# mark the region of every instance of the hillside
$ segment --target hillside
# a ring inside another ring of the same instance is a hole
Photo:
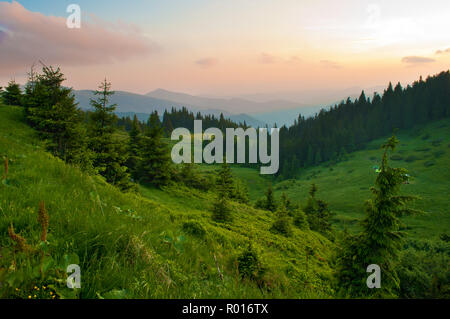
[[[444,119],[402,130],[397,133],[400,144],[391,159],[392,166],[407,168],[411,177],[410,182],[401,189],[406,194],[412,194],[422,197],[413,206],[429,213],[422,216],[406,217],[404,221],[408,228],[409,237],[419,239],[435,239],[450,229],[450,214],[448,206],[448,200],[450,172],[449,151],[450,119]],[[341,161],[336,163],[331,161],[315,166],[297,170],[298,178],[273,183],[276,197],[280,197],[283,192],[300,204],[306,201],[311,183],[315,183],[319,187],[318,196],[329,203],[331,210],[337,214],[334,220],[335,226],[339,229],[357,230],[358,226],[358,220],[364,216],[364,202],[371,197],[370,189],[376,178],[376,173],[373,167],[378,165],[381,152],[380,147],[386,139],[385,137],[370,142],[363,150],[350,153]],[[250,196],[253,201],[260,198],[272,180],[259,176],[258,171],[247,168],[233,167],[233,173],[247,182],[250,189]]]
[[[43,144],[37,137],[35,132],[25,124],[22,108],[0,105],[0,154],[8,159],[7,179],[0,187],[0,230],[4,235],[0,240],[1,251],[0,266],[1,298],[50,298],[49,291],[59,298],[73,297],[96,298],[326,298],[332,295],[330,284],[331,270],[329,264],[333,244],[319,234],[294,228],[293,240],[270,232],[269,228],[273,220],[273,214],[236,203],[232,204],[234,220],[232,224],[218,224],[211,221],[209,208],[213,195],[177,186],[168,187],[162,190],[141,187],[142,196],[121,192],[97,176],[90,176],[47,153]],[[240,278],[237,269],[237,258],[246,248],[250,239],[261,263],[262,276],[258,282]],[[75,293],[65,287],[65,267],[71,263],[80,264],[82,279],[81,290]],[[41,231],[37,215],[39,201],[44,201],[49,217],[48,245],[39,241]],[[25,238],[30,250],[13,252],[13,243],[7,234],[9,225],[14,225],[15,233]],[[306,247],[314,250],[314,255],[306,258]],[[217,269],[215,257],[223,275],[222,282]]]

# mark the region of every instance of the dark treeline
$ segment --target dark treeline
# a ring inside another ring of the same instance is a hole
[[[424,82],[422,78],[403,89],[399,82],[394,88],[391,82],[382,95],[375,93],[372,99],[366,97],[363,90],[358,99],[353,101],[349,98],[328,110],[322,110],[316,116],[306,119],[300,115],[294,125],[288,128],[284,126],[280,129],[280,178],[286,178],[295,177],[300,168],[315,165],[325,161],[338,160],[347,153],[364,148],[365,143],[377,138],[388,135],[395,129],[409,128],[417,124],[421,124],[431,120],[441,119],[450,115],[450,72],[446,71],[428,78]]]
[[[226,128],[238,128],[236,127],[248,128],[246,122],[238,124],[230,120],[225,118],[222,113],[218,119],[213,115],[203,115],[199,112],[195,115],[193,112],[184,107],[180,109],[172,108],[169,113],[166,109],[161,118],[155,110],[152,114],[156,114],[158,116],[158,120],[162,127],[166,136],[170,136],[171,132],[176,128],[183,127],[193,132],[194,128],[194,120],[202,120],[202,126],[203,130],[214,127],[219,129],[223,132],[225,132]],[[125,117],[118,119],[117,124],[127,131],[131,130],[133,123],[133,119],[129,117]],[[149,126],[149,121],[139,124],[142,130]]]

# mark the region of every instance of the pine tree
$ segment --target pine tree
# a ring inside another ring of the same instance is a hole
[[[114,134],[116,130],[115,125],[116,118],[113,112],[116,108],[116,104],[109,105],[110,96],[114,94],[114,91],[111,91],[111,84],[105,79],[100,85],[98,90],[94,92],[96,99],[91,99],[91,106],[95,109],[90,114],[89,125],[90,133],[90,147],[95,154],[94,159],[94,166],[98,171],[107,181],[123,190],[133,189],[134,185],[130,181],[130,177],[125,164],[127,160],[127,152],[126,145]]]
[[[149,127],[142,139],[142,159],[139,165],[137,176],[144,182],[149,183],[157,187],[160,187],[168,184],[171,178],[172,174],[171,159],[167,144],[162,140],[163,130],[157,112],[155,111],[150,115],[148,122]]]
[[[3,103],[7,105],[15,105],[17,106],[22,105],[22,93],[19,84],[18,84],[13,80],[9,82],[7,87],[6,87],[4,92],[2,93]]]
[[[218,173],[218,176],[216,180],[216,184],[219,192],[224,194],[223,195],[228,198],[232,198],[233,197],[234,189],[234,181],[230,166],[229,167],[228,163],[224,160]]]
[[[275,233],[281,234],[288,237],[292,235],[291,221],[285,206],[280,204],[280,208],[276,211],[276,217],[274,222],[272,225],[270,230]]]
[[[90,103],[94,110],[94,111],[90,113],[91,129],[95,136],[102,136],[108,134],[112,134],[115,130],[114,123],[115,125],[115,117],[114,112],[117,106],[116,104],[109,105],[110,98],[115,92],[111,90],[111,83],[107,82],[106,77],[103,82],[99,85],[98,90],[94,91],[94,95],[99,97],[98,98],[90,100]]]
[[[219,192],[217,195],[215,200],[213,204],[213,208],[212,219],[217,222],[228,222],[232,221],[231,209],[228,198],[223,192]]]
[[[291,198],[290,200],[284,192],[283,192],[281,197],[281,201],[280,205],[285,207],[289,215],[292,216],[294,215],[294,211],[298,208],[296,204],[292,203]]]
[[[252,246],[250,242],[246,249],[241,253],[237,259],[238,263],[238,267],[239,275],[243,278],[254,280],[259,278],[264,274],[264,270],[260,263],[259,258],[257,253]]]
[[[395,267],[401,245],[405,234],[400,230],[402,226],[400,217],[406,214],[421,213],[405,206],[409,202],[417,198],[413,196],[399,195],[400,186],[407,180],[406,169],[390,167],[388,161],[389,153],[394,150],[399,141],[393,136],[383,145],[384,151],[382,158],[380,171],[375,182],[375,187],[370,188],[374,197],[367,201],[365,208],[366,216],[362,223],[363,232],[354,236],[348,236],[344,242],[344,247],[339,257],[339,265],[338,278],[340,286],[353,296],[366,296],[391,297],[396,296],[399,285],[399,280]],[[367,277],[366,268],[370,264],[375,264],[381,267],[382,284],[380,289],[368,289],[365,281]]]
[[[331,235],[331,219],[333,215],[331,211],[328,208],[328,204],[322,200],[316,198],[316,194],[318,190],[317,186],[313,183],[311,186],[309,193],[310,197],[309,197],[305,206],[303,209],[304,213],[306,214],[308,223],[312,231],[313,230],[319,232],[325,235]]]
[[[294,212],[294,225],[303,230],[309,229],[309,225],[306,214],[302,211],[302,210],[298,209]]]
[[[245,184],[238,180],[235,185],[232,197],[234,199],[240,203],[244,204],[248,204],[249,202],[249,195],[247,186]]]
[[[275,212],[277,209],[277,204],[274,197],[273,190],[271,185],[270,184],[266,193],[265,205],[265,209],[270,211]]]
[[[131,127],[131,129],[129,133],[128,152],[129,153],[126,165],[129,169],[130,173],[135,181],[138,177],[138,166],[142,159],[141,155],[142,139],[142,134],[140,129],[139,122],[135,114],[133,120]]]
[[[39,132],[40,136],[46,139],[48,149],[56,155],[69,163],[75,164],[89,170],[91,166],[91,162],[92,154],[87,150],[86,135],[86,130],[82,123],[83,118],[82,113],[77,106],[72,89],[63,86],[62,84],[65,80],[64,75],[59,68],[55,69],[51,67],[44,66],[42,70],[42,74],[37,75],[33,72],[29,82],[27,83],[25,93],[22,100],[29,120]]]

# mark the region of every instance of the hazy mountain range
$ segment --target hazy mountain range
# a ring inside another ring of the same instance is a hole
[[[236,122],[246,122],[249,126],[260,127],[267,125],[272,126],[275,122],[278,126],[287,125],[292,125],[299,114],[306,117],[312,116],[318,112],[321,108],[330,106],[348,97],[355,98],[360,94],[362,88],[356,87],[342,90],[309,91],[246,95],[242,97],[210,97],[198,96],[158,89],[143,95],[118,90],[111,98],[111,102],[118,105],[116,112],[119,116],[132,116],[137,113],[139,119],[143,120],[147,119],[150,113],[157,110],[160,115],[173,107],[178,109],[185,107],[194,113],[211,114],[219,117],[221,113],[226,117]],[[77,101],[82,109],[90,109],[89,100],[94,97],[91,90],[75,90],[75,96]],[[371,96],[374,91],[378,91],[382,87],[374,87],[366,90],[366,96]],[[282,99],[283,95],[287,99]]]
[[[236,122],[242,122],[246,121],[247,124],[253,126],[265,126],[265,122],[260,121],[246,114],[234,114],[222,109],[217,109],[211,104],[211,108],[195,105],[190,103],[186,103],[152,97],[147,95],[143,95],[121,91],[115,91],[115,93],[111,98],[111,103],[117,104],[116,113],[120,116],[132,116],[137,113],[139,120],[149,119],[148,118],[151,113],[156,110],[162,116],[165,110],[169,110],[173,107],[177,109],[184,107],[195,113],[200,112],[203,114],[211,114],[219,117],[221,113],[226,117]],[[93,98],[93,93],[89,90],[77,90],[75,93],[75,97],[81,108],[86,110],[90,108],[90,99]]]

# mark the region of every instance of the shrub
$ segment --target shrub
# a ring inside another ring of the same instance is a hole
[[[426,161],[424,164],[425,167],[430,167],[436,164],[435,163],[434,161]]]
[[[227,198],[224,196],[221,197],[219,196],[214,204],[213,209],[212,219],[217,222],[227,222],[232,220],[231,213],[231,209],[228,202]]]
[[[436,158],[438,158],[442,157],[445,153],[443,150],[440,150],[433,152],[433,156]]]
[[[417,160],[419,158],[415,157],[417,156],[412,155],[408,156],[405,160],[407,162],[413,162]]]
[[[204,228],[199,222],[195,221],[190,221],[183,223],[182,228],[183,231],[188,234],[199,238],[203,238],[206,236],[206,232]]]
[[[239,257],[237,258],[238,262],[238,267],[239,275],[243,278],[253,279],[257,279],[261,277],[264,271],[260,263],[258,255],[250,243],[247,248],[247,249],[243,251]]]
[[[273,233],[277,233],[288,237],[292,235],[292,231],[290,221],[290,219],[286,210],[283,206],[277,213],[276,219],[272,225],[270,229]]]
[[[299,228],[304,230],[305,229],[309,229],[309,223],[308,223],[306,214],[302,211],[301,210],[297,210],[295,214],[294,221],[294,225]]]
[[[402,156],[398,154],[395,154],[391,156],[390,159],[393,160],[397,161],[402,160],[403,160],[403,157]]]
[[[435,140],[431,142],[432,146],[436,147],[441,145],[442,141],[442,139],[438,139],[440,140]]]

